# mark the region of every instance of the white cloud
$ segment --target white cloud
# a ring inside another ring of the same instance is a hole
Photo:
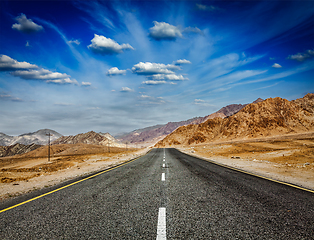
[[[158,74],[154,75],[148,77],[154,80],[172,80],[179,81],[188,80],[188,78],[186,78],[182,75],[170,74]]]
[[[0,92],[0,101],[3,100],[17,102],[23,102],[23,100],[19,98],[11,96],[10,94],[4,92]]]
[[[119,75],[124,75],[126,74],[126,70],[120,70],[116,67],[112,67],[114,68],[110,68],[107,73],[108,76]]]
[[[183,32],[186,33],[197,33],[203,35],[205,34],[198,28],[196,27],[188,27],[184,29]]]
[[[62,78],[64,79],[60,79],[48,80],[45,82],[49,83],[64,84],[78,84],[78,83],[74,78],[73,80],[69,78]]]
[[[55,83],[62,84],[71,83],[78,84],[76,80],[72,80],[68,74],[56,72],[53,72],[46,69],[40,68],[36,65],[25,62],[19,62],[16,60],[6,55],[0,55],[0,71],[7,71],[11,73],[11,75],[27,80],[42,80],[47,82],[48,83]]]
[[[100,35],[94,34],[94,38],[90,41],[93,42],[89,45],[88,46],[89,49],[96,53],[104,55],[113,54],[118,54],[123,52],[123,50],[134,50],[134,48],[129,44],[119,44],[113,40]]]
[[[12,25],[12,29],[13,29],[26,33],[31,33],[38,32],[43,30],[43,28],[42,26],[35,23],[30,19],[27,19],[26,15],[22,13],[20,16],[16,17],[16,20],[19,22]]]
[[[195,99],[193,102],[194,105],[197,105],[205,107],[210,107],[215,106],[211,104],[204,100],[200,99]]]
[[[150,80],[148,81],[143,81],[142,84],[150,85],[154,85],[167,84],[176,85],[176,83],[165,81],[158,81],[154,80]]]
[[[190,64],[192,63],[188,60],[184,59],[180,59],[174,62],[172,63],[176,65],[186,64]]]
[[[122,87],[120,91],[121,92],[132,92],[135,91],[130,88],[126,87]]]
[[[144,101],[147,104],[163,104],[167,102],[161,97],[154,97],[146,95],[141,95],[139,98],[140,101]]]
[[[82,82],[82,86],[91,86],[91,83],[89,82]]]
[[[77,45],[80,45],[80,41],[76,39],[77,40],[72,40],[68,41],[69,44],[73,44],[73,43]]]
[[[201,103],[205,103],[205,101],[200,99],[195,99],[194,102],[196,104]]]
[[[41,69],[37,70],[23,70],[15,71],[11,73],[13,76],[17,76],[27,80],[50,80],[65,79],[70,77],[69,75],[61,73],[56,72],[52,72],[48,70],[44,69]]]
[[[149,29],[150,31],[149,36],[154,39],[157,40],[174,40],[179,37],[180,38],[182,38],[183,37],[181,32],[179,28],[177,27],[164,22],[160,22],[154,21],[154,27],[153,27]]]
[[[34,69],[39,67],[36,65],[25,62],[18,62],[17,60],[13,59],[10,57],[6,55],[0,55],[0,71],[11,71],[27,69]]]
[[[308,50],[302,53],[298,53],[293,55],[289,55],[287,59],[296,60],[300,62],[302,62],[308,59],[313,57],[314,55],[314,50]]]
[[[151,85],[156,85],[165,84],[168,82],[164,81],[158,81],[154,80],[151,80],[147,81],[143,81],[142,84]]]
[[[220,11],[221,9],[221,8],[213,6],[214,5],[209,5],[211,6],[200,4],[196,4],[196,8],[199,10],[203,11],[207,11],[211,12],[216,11]]]
[[[165,74],[174,74],[173,70],[178,70],[181,68],[177,66],[172,64],[165,64],[157,63],[145,62],[140,62],[132,67],[132,72],[137,74],[140,75],[146,75]]]
[[[274,68],[281,68],[283,67],[279,64],[277,63],[275,63],[271,66]]]

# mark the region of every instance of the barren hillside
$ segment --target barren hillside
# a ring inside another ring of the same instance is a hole
[[[189,125],[181,127],[156,144],[156,146],[160,147],[183,144],[186,145],[225,140],[242,139],[246,139],[286,134],[291,133],[300,133],[314,131],[314,116],[313,112],[314,98],[314,94],[307,94],[304,98],[291,101],[277,97],[278,98],[269,98],[264,101],[250,104],[246,106],[237,113],[229,117],[223,119],[219,118],[210,119],[203,123],[196,125]]]
[[[13,155],[22,154],[32,151],[42,146],[40,145],[33,144],[27,145],[25,145],[17,143],[16,144],[9,146],[0,146],[0,157],[13,156]]]

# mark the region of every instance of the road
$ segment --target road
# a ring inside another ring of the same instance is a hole
[[[59,190],[55,186],[55,192],[0,213],[0,239],[181,239],[314,239],[314,193],[267,180],[217,165],[182,153],[174,149],[154,149],[146,155],[124,165]],[[0,203],[0,209],[4,209],[34,196],[34,194]]]

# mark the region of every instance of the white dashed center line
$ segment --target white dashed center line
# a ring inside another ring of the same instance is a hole
[[[156,240],[166,240],[166,208],[162,207],[160,208],[159,209],[158,219],[157,230],[157,235]]]
[[[163,173],[162,172],[161,181],[165,181],[165,173]]]
[[[165,164],[163,164],[163,168],[165,168]]]

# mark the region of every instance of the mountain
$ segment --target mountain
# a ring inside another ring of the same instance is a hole
[[[243,108],[249,104],[230,104],[232,105],[228,105],[222,108],[216,112],[202,118],[200,118],[194,122],[192,123],[195,124],[199,124],[204,122],[208,120],[209,119],[213,119],[217,117],[222,118],[228,117],[238,112]],[[259,98],[252,103],[256,103],[264,101],[263,99]]]
[[[185,121],[177,122],[168,122],[167,124],[163,125],[158,125],[141,129],[136,130],[128,134],[119,137],[118,140],[122,142],[135,143],[156,143],[156,142],[172,132],[177,128],[181,126],[189,124],[197,120],[199,118],[194,118]]]
[[[120,141],[124,142],[135,143],[155,143],[159,140],[163,138],[167,135],[171,133],[179,127],[190,124],[199,124],[204,122],[208,120],[208,119],[212,119],[217,117],[222,118],[228,117],[236,113],[249,104],[232,104],[224,107],[212,114],[208,115],[204,117],[198,117],[184,121],[178,122],[170,122],[164,125],[157,125],[141,129],[135,130],[130,133],[118,136],[117,137]],[[264,99],[259,98],[252,103],[260,102]]]
[[[41,145],[37,145],[33,143],[34,144],[26,145],[25,145],[17,143],[16,144],[9,146],[0,146],[0,157],[4,157],[27,153],[41,147]]]
[[[57,139],[62,136],[62,135],[57,132],[53,130],[47,129],[42,129],[32,133],[23,134],[18,136],[10,136],[3,133],[0,133],[0,146],[9,146],[13,145],[17,143],[25,145],[35,144],[38,145],[44,145],[48,144],[48,138],[47,134],[53,134],[50,138],[51,142]]]
[[[224,119],[220,118],[208,119],[205,123],[183,126],[177,129],[172,133],[156,144],[156,146],[161,147],[184,144],[187,145],[217,141],[239,139],[245,139],[270,136],[292,133],[300,133],[314,131],[314,94],[307,94],[304,98],[291,101],[277,97],[278,98],[270,98],[260,102],[249,104],[243,108],[237,113]]]
[[[78,134],[74,136],[63,136],[52,142],[52,145],[61,144],[76,144],[80,143],[98,145],[102,145],[107,146],[109,142],[110,147],[125,147],[125,145],[121,143],[120,143],[112,136],[108,133],[97,133],[93,131],[90,131],[90,132]]]
[[[115,138],[127,141],[131,142],[130,141],[130,137],[131,139],[132,135],[136,136],[140,135],[140,133],[147,131],[153,130],[161,127],[165,126],[165,124],[159,124],[161,125],[156,125],[140,129],[137,129],[129,133],[125,133],[117,134],[116,133]]]

